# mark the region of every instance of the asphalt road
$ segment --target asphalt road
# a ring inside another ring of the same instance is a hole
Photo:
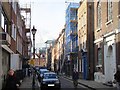
[[[92,90],[88,88],[79,84],[78,84],[78,87],[77,88],[74,88],[74,86],[73,86],[73,81],[68,79],[61,76],[59,78],[61,83],[61,89],[60,90]],[[40,88],[39,89],[40,90]],[[40,86],[39,87],[40,87]],[[38,89],[37,90],[38,90]],[[48,90],[49,90],[49,89]]]
[[[75,89],[73,85],[73,84],[72,80],[66,79],[68,78],[60,77],[59,76],[61,83],[61,89],[66,89],[67,90],[71,89]],[[76,87],[80,90],[80,89],[83,90],[92,90],[90,89],[79,84],[78,83],[78,87]]]

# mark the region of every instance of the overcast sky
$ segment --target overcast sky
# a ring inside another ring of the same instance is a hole
[[[65,3],[65,0],[35,0],[31,0],[31,5],[32,12],[31,13],[31,24],[33,28],[33,24],[37,30],[35,37],[36,47],[40,47],[45,45],[45,41],[55,39],[59,36],[59,34],[64,27],[65,21],[65,11],[68,4],[69,3]],[[68,2],[78,2],[81,0],[66,0]],[[25,5],[26,1],[28,3],[29,0],[20,0],[20,2],[24,2]]]

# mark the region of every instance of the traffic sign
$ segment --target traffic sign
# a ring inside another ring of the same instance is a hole
[[[32,58],[30,61],[29,59],[29,64],[34,66],[35,62],[34,58],[33,60]]]

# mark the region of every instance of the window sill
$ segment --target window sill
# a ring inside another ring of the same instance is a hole
[[[109,21],[105,23],[106,26],[113,22],[113,20],[109,20]]]
[[[101,68],[103,66],[101,65],[96,65],[97,68]]]
[[[95,31],[99,32],[101,29],[102,28],[99,28]]]

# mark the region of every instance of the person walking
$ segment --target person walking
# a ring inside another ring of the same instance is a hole
[[[5,90],[19,90],[19,89],[18,86],[19,88],[19,83],[16,76],[15,77],[15,73],[13,69],[10,69],[8,72],[8,77],[7,75],[6,81]]]
[[[79,76],[79,74],[75,68],[72,75],[73,83],[74,87],[77,88]]]
[[[117,71],[114,76],[115,80],[116,80],[117,90],[120,90],[120,67],[118,67]]]

